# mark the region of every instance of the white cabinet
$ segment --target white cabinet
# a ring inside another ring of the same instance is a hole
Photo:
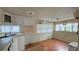
[[[24,24],[24,16],[19,16],[15,15],[14,18],[15,16],[15,24],[22,25]]]
[[[2,24],[3,20],[3,12],[0,8],[0,24]]]
[[[35,22],[35,20],[25,16],[20,16],[16,15],[14,16],[15,18],[15,24],[22,25],[35,25],[36,20]]]
[[[25,40],[24,36],[20,36],[22,37],[19,37],[18,42],[19,42],[18,46],[18,50],[25,50]]]
[[[23,36],[25,36],[25,45],[30,44],[32,40],[33,38],[34,40],[33,36],[35,36],[31,33],[27,33]]]
[[[10,51],[20,51],[25,50],[25,40],[24,36],[17,36],[13,38],[13,42],[10,48]]]
[[[35,25],[35,22],[37,22],[33,19],[29,18],[25,17],[27,18],[24,18],[24,25]]]

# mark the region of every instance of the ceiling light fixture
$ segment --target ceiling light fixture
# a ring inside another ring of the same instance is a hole
[[[29,10],[27,12],[28,15],[34,15],[34,12]]]

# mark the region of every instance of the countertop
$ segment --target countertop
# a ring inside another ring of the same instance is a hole
[[[3,37],[0,37],[0,51],[4,50],[12,41],[13,36],[7,36]]]

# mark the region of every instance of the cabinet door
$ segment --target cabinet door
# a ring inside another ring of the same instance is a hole
[[[18,38],[18,49],[19,51],[24,50],[25,50],[25,38],[26,37],[22,36]]]
[[[15,15],[15,24],[19,25],[23,25],[24,23],[24,16],[19,16]]]
[[[36,21],[36,20],[25,17],[24,18],[24,25],[35,25]]]
[[[18,36],[13,38],[13,42],[11,46],[10,51],[21,51],[25,49],[25,45],[24,41],[25,43],[24,39],[25,40],[24,36]]]
[[[14,37],[13,40],[13,42],[10,48],[10,51],[18,51],[18,44],[17,37]]]
[[[2,24],[3,20],[3,12],[0,8],[0,24]]]

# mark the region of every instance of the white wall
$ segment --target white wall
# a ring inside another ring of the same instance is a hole
[[[72,32],[62,31],[55,31],[55,27],[54,29],[54,38],[64,41],[69,42],[73,42],[73,41],[77,42],[78,40],[78,34],[76,32]],[[71,22],[70,23],[78,22],[75,20],[69,20],[65,22],[67,23]],[[59,22],[55,23],[55,25],[60,23],[64,23],[64,20],[63,22]]]
[[[54,38],[62,40],[68,42],[73,42],[73,41],[77,42],[78,40],[78,35],[76,33],[70,32],[55,32],[54,34]]]

